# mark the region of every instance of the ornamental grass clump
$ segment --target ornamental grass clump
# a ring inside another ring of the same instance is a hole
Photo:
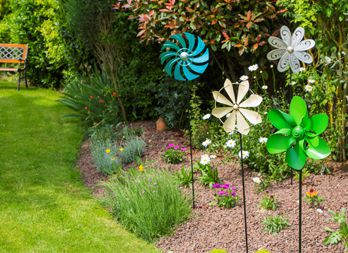
[[[212,185],[212,188],[216,190],[215,197],[216,205],[220,207],[231,208],[235,207],[240,199],[236,192],[236,187],[229,184],[228,183],[224,184],[223,184],[216,183]]]
[[[174,227],[188,218],[191,212],[190,203],[180,190],[176,178],[168,172],[163,170],[157,170],[145,168],[141,171],[133,169],[123,173],[121,176],[111,178],[105,183],[106,195],[106,205],[111,209],[113,214],[119,222],[129,230],[147,241],[152,241],[161,236],[171,233]]]
[[[184,161],[186,154],[187,148],[183,147],[181,147],[172,143],[170,143],[166,146],[166,150],[162,156],[163,160],[170,164],[178,164]]]

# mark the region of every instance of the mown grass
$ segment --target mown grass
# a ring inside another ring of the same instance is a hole
[[[23,89],[17,93],[15,84],[1,81],[0,86],[0,222],[0,252],[100,252],[157,252],[154,246],[136,238],[114,222],[111,216],[92,197],[81,181],[78,170],[74,167],[83,133],[78,125],[67,122],[63,116],[69,111],[58,102],[60,94],[54,91],[39,89]]]

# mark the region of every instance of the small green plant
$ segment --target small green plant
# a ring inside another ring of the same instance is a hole
[[[275,211],[278,208],[279,204],[277,200],[275,199],[273,195],[267,196],[269,195],[265,195],[261,200],[259,205],[262,209]]]
[[[215,183],[219,183],[220,181],[217,169],[212,167],[210,163],[210,159],[208,155],[202,155],[201,160],[200,162],[196,163],[195,168],[196,170],[200,172],[201,175],[200,175],[199,179],[202,185],[206,186],[210,186],[214,184]]]
[[[106,195],[105,203],[112,211],[117,220],[128,229],[142,238],[148,241],[152,241],[163,235],[171,233],[174,227],[188,218],[191,212],[191,208],[189,202],[179,189],[177,180],[171,173],[161,170],[138,168],[140,169],[132,169],[117,176],[112,177],[105,183]]]
[[[286,219],[281,216],[278,215],[274,216],[270,216],[265,218],[263,222],[263,224],[265,228],[266,231],[271,234],[275,234],[278,233],[288,227],[289,227],[289,223],[287,219]]]
[[[123,151],[120,153],[120,157],[123,163],[128,164],[135,161],[139,158],[143,156],[145,149],[146,144],[145,143],[140,137],[133,137],[133,138],[125,142]]]
[[[191,185],[192,179],[192,173],[188,170],[183,167],[182,167],[180,171],[175,174],[178,180],[180,185],[185,187],[189,187]]]
[[[208,253],[227,253],[229,252],[223,249],[213,249]]]
[[[216,205],[220,207],[231,208],[235,207],[240,199],[238,195],[237,197],[236,191],[236,187],[229,184],[224,184],[214,183],[212,186],[212,188],[217,190],[217,193],[215,193],[215,197]]]
[[[266,176],[261,176],[263,177],[260,177],[258,181],[257,182],[257,183],[254,181],[256,185],[256,191],[258,192],[262,192],[266,190],[267,188],[271,186],[271,180],[270,178]]]
[[[310,190],[306,192],[305,201],[309,204],[311,208],[315,208],[320,207],[321,203],[325,200],[323,198],[319,196],[317,191],[315,189],[311,188]]]
[[[259,250],[254,253],[269,253],[271,252],[265,249],[259,249]]]
[[[339,225],[339,228],[336,230],[331,229],[327,227],[325,229],[328,234],[329,232],[329,235],[323,241],[324,245],[337,244],[341,242],[342,242],[344,246],[346,251],[348,251],[348,235],[347,214],[347,210],[343,207],[340,212],[335,212],[331,210],[328,212],[332,215],[331,220],[335,222]]]
[[[165,162],[172,164],[176,164],[180,163],[185,160],[186,152],[187,148],[183,147],[181,147],[172,143],[169,143],[166,148],[166,150],[162,156]]]

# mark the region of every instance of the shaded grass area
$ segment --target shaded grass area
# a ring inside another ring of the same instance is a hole
[[[157,252],[154,246],[138,239],[114,222],[111,216],[92,197],[81,181],[79,173],[75,167],[75,163],[82,138],[82,130],[78,125],[67,122],[63,116],[69,111],[57,101],[60,96],[58,92],[41,89],[23,89],[17,93],[15,84],[1,81],[0,86],[0,230],[0,252],[133,252]]]

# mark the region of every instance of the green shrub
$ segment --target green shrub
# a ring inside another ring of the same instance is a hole
[[[98,171],[102,172],[104,174],[109,175],[121,170],[122,168],[122,163],[118,156],[119,150],[105,132],[106,130],[102,129],[97,131],[91,136],[90,147],[91,153],[95,164]]]
[[[289,227],[289,223],[287,219],[286,219],[281,216],[278,215],[274,216],[266,217],[263,222],[263,224],[265,228],[266,231],[271,234],[275,234],[278,233],[288,227]]]
[[[177,178],[180,185],[186,187],[190,187],[190,186],[192,182],[192,175],[191,171],[182,167],[180,171],[175,174]]]
[[[169,143],[171,144],[168,144],[165,151],[162,155],[163,160],[171,164],[177,164],[182,162],[183,161],[184,161],[186,154],[186,150],[188,150],[184,147],[180,147],[179,145],[174,145],[173,143]]]
[[[325,228],[326,232],[330,234],[323,241],[324,245],[337,244],[341,242],[342,242],[346,250],[348,250],[348,233],[347,214],[347,210],[343,207],[340,212],[335,212],[331,210],[329,211],[331,215],[332,215],[331,220],[335,222],[340,226],[337,230],[333,230],[329,228]]]
[[[195,165],[195,169],[200,172],[200,176],[199,179],[202,185],[206,186],[210,186],[214,184],[215,183],[219,183],[220,181],[217,168],[213,168],[210,164],[203,164],[200,162],[199,162]],[[204,155],[202,156],[206,156],[208,155]]]
[[[261,199],[260,204],[260,208],[267,210],[271,210],[275,211],[278,207],[279,206],[278,201],[273,197],[275,196],[270,196],[266,195]]]
[[[120,157],[123,163],[127,164],[132,162],[135,161],[137,160],[135,159],[142,157],[144,153],[146,144],[140,137],[135,137],[129,140],[124,143],[124,148],[122,152],[120,153]]]
[[[112,177],[105,185],[107,197],[106,198],[106,203],[111,209],[118,221],[131,231],[146,240],[152,241],[159,237],[171,232],[174,227],[189,217],[191,210],[189,202],[183,195],[178,187],[178,181],[169,172],[161,170],[146,169],[142,172],[134,170],[126,172],[120,177]]]

